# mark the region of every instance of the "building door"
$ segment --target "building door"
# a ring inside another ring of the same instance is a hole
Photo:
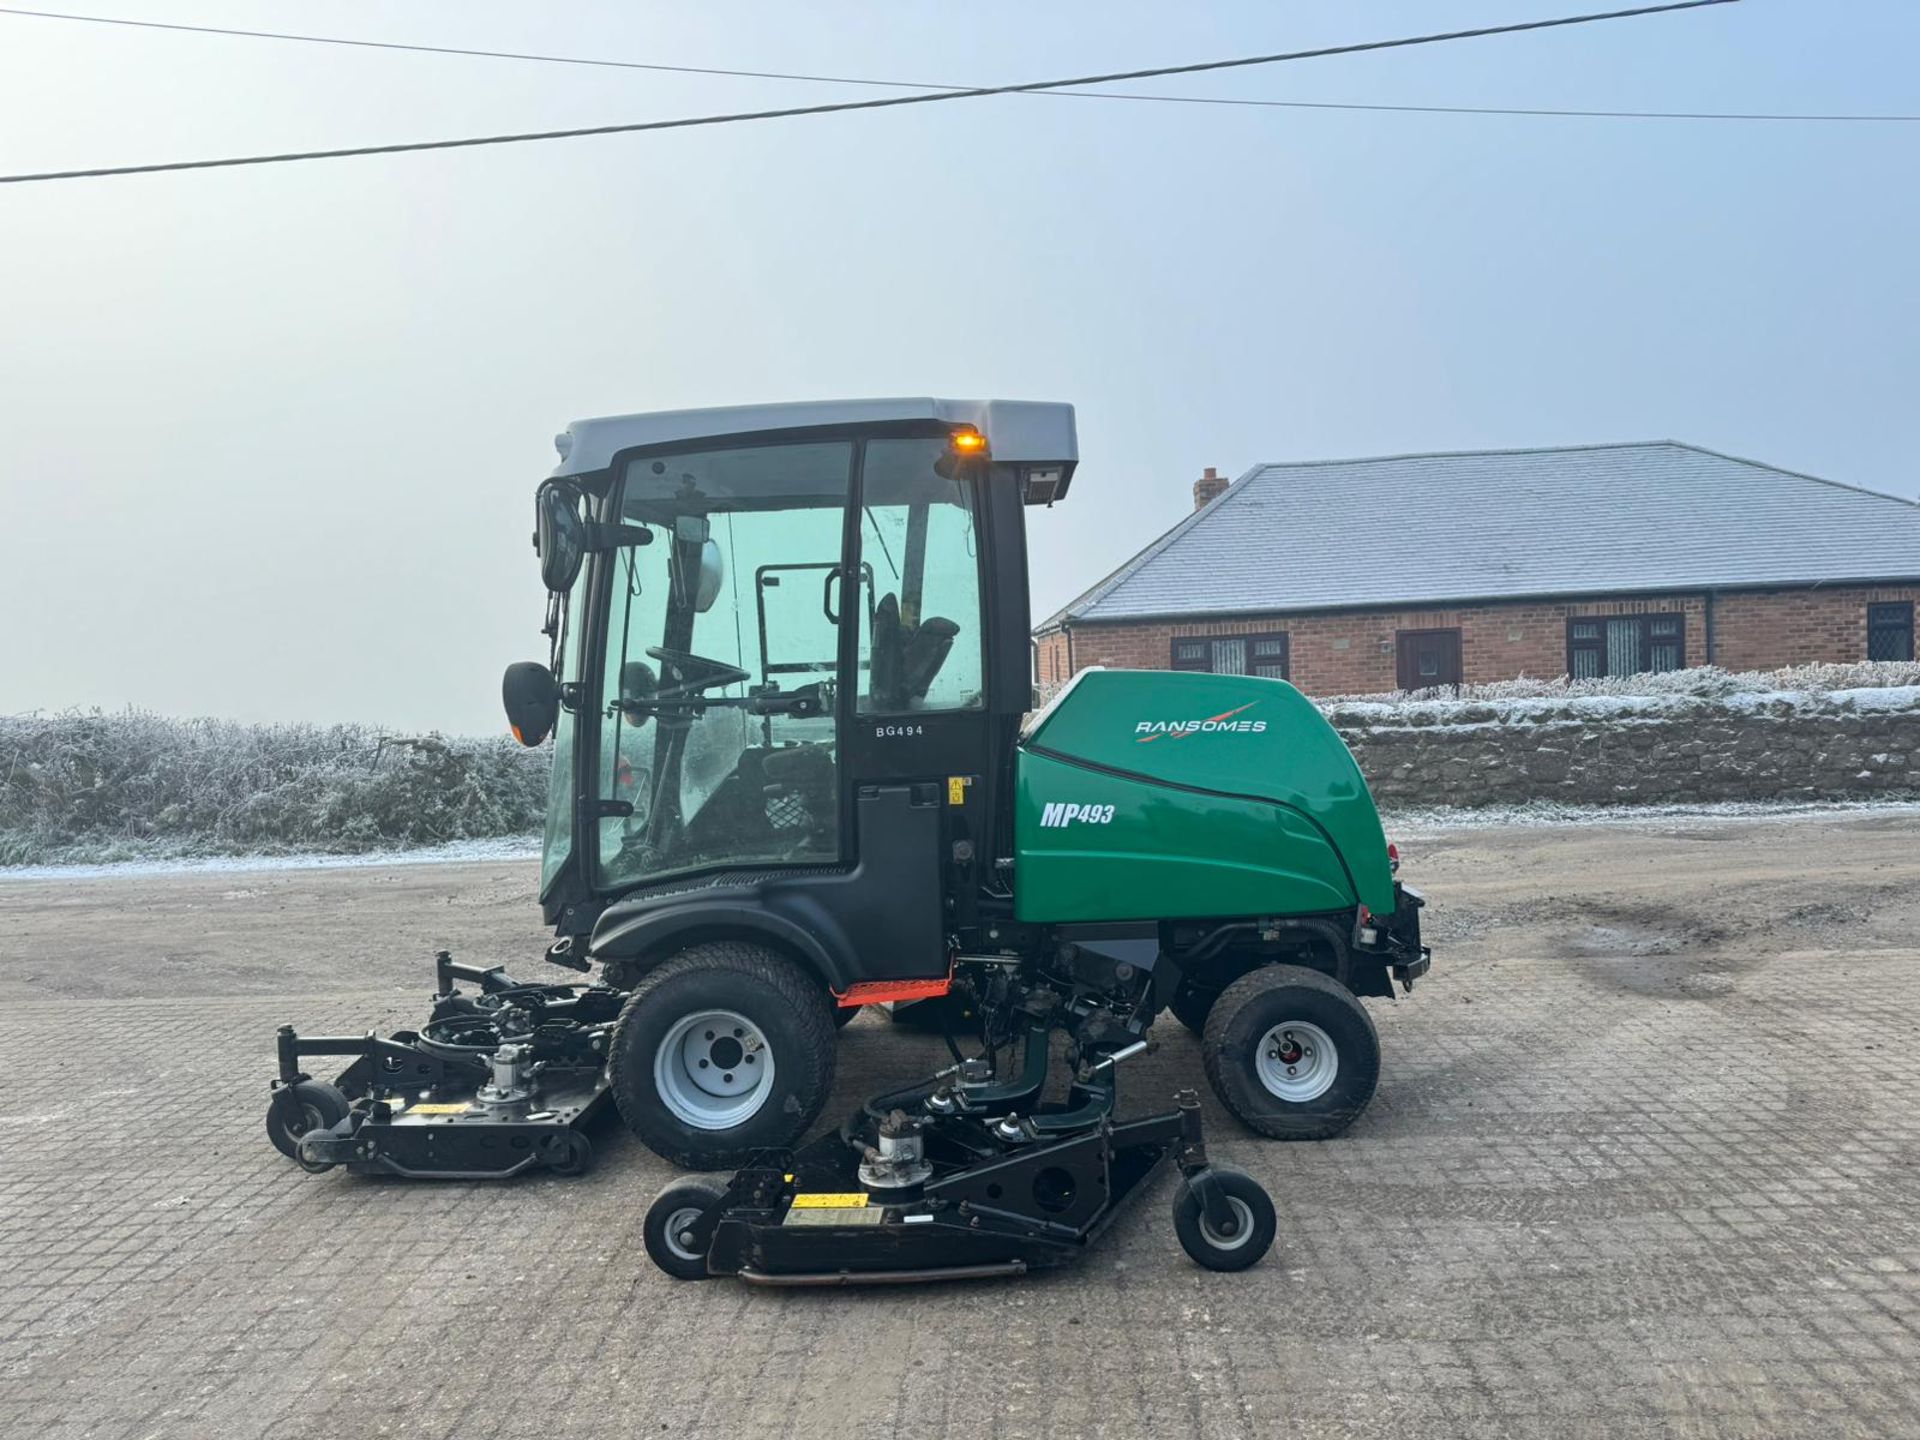
[[[1396,642],[1398,686],[1403,690],[1415,690],[1458,685],[1462,682],[1461,633],[1457,628],[1427,630],[1397,631]]]

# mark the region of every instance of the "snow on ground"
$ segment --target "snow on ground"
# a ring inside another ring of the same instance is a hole
[[[185,874],[370,867],[420,864],[538,860],[540,853],[539,835],[453,842],[441,846],[347,854],[268,854],[140,859],[106,863],[50,865],[0,866],[0,880],[68,880]]]

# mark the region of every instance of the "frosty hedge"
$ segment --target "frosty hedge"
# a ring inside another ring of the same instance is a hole
[[[511,741],[397,735],[366,726],[250,725],[210,719],[178,720],[130,710],[0,717],[0,864],[49,863],[174,855],[359,851],[429,845],[455,840],[528,834],[542,824],[549,750],[525,751]]]

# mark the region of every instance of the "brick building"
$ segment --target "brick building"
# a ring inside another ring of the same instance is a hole
[[[1532,676],[1606,676],[1711,664],[1739,671],[1813,662],[1914,658],[1914,604],[1920,597],[1920,504],[1671,442],[1260,465],[1229,485],[1211,469],[1193,486],[1196,512],[1040,625],[1036,633],[1037,679],[1050,684],[1090,665],[1262,674],[1288,678],[1310,694],[1362,693]]]

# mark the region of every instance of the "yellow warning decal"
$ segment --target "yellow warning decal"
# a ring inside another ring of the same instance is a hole
[[[798,1193],[793,1199],[791,1209],[841,1209],[866,1207],[869,1202],[866,1193],[817,1193]]]
[[[418,1115],[455,1115],[468,1113],[473,1107],[467,1103],[451,1103],[441,1104],[429,1103],[412,1105],[407,1113]]]
[[[966,790],[971,781],[971,777],[954,776],[948,778],[948,805],[953,806],[960,806],[966,803]]]

